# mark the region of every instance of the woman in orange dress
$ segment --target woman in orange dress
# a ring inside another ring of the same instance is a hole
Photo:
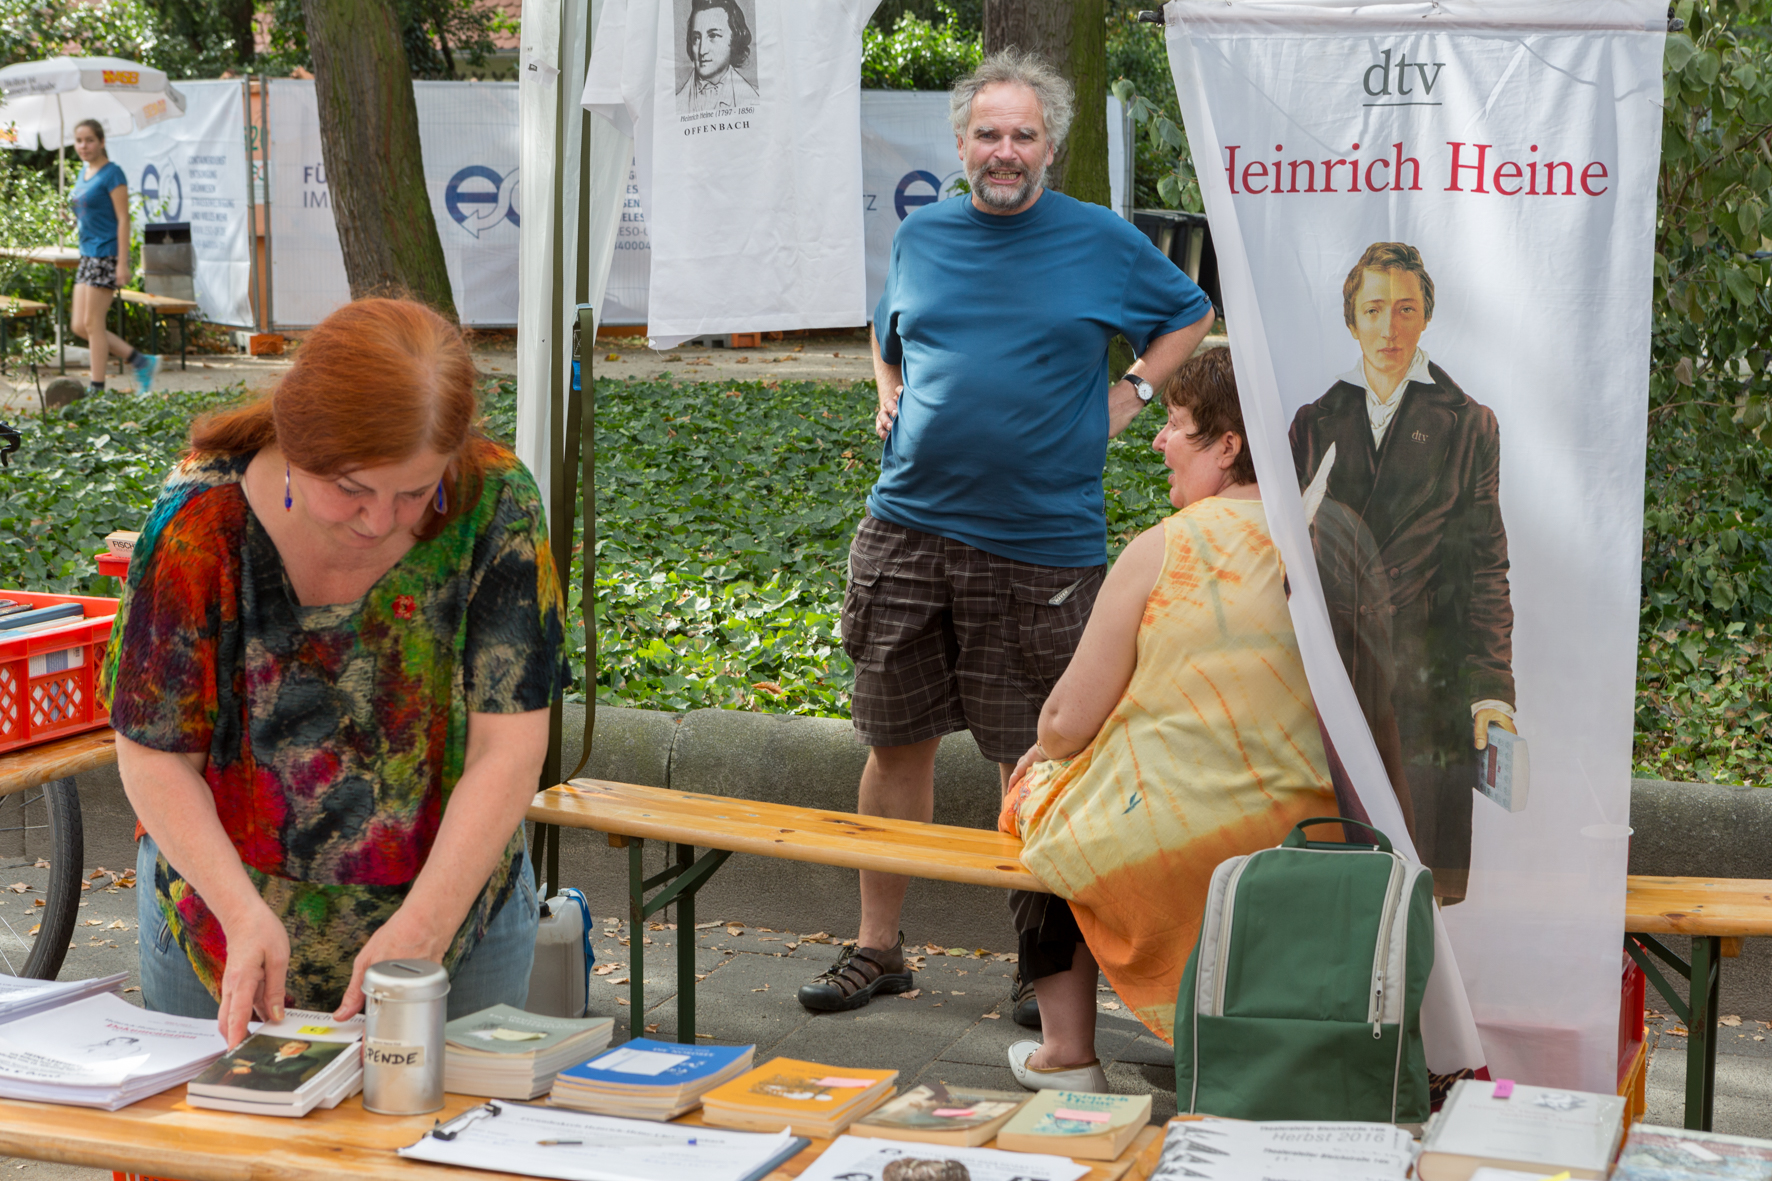
[[[1151,1031],[1170,1041],[1178,985],[1198,929],[1211,873],[1223,859],[1277,844],[1301,818],[1335,814],[1335,801],[1310,693],[1288,611],[1283,572],[1249,457],[1228,349],[1212,349],[1187,362],[1162,389],[1169,420],[1154,441],[1170,471],[1170,502],[1179,511],[1132,541],[1107,576],[1075,656],[1042,709],[1038,741],[1019,762],[1003,805],[1001,828],[1024,839],[1022,861],[1055,895],[1020,893],[1011,899],[1021,940],[1021,972],[1038,996],[1044,1042],[1020,1042],[1009,1050],[1012,1070],[1029,1089],[1107,1090],[1094,1050],[1097,967]]]

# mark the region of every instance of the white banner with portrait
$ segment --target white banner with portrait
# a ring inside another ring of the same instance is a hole
[[[1235,0],[1173,0],[1165,8],[1169,54],[1218,256],[1230,340],[1254,459],[1292,588],[1292,611],[1319,711],[1340,763],[1343,810],[1365,815],[1433,869],[1444,921],[1435,984],[1424,1013],[1432,1071],[1487,1065],[1495,1076],[1610,1093],[1615,1089],[1638,613],[1654,223],[1666,6],[1658,0]]]
[[[243,80],[180,81],[177,88],[186,96],[186,114],[125,135],[113,135],[106,145],[110,158],[124,169],[131,194],[141,196],[147,222],[185,222],[190,226],[195,294],[203,320],[225,325],[247,327],[254,323],[250,292],[252,273],[251,204],[243,100]]]
[[[460,321],[469,326],[510,326],[516,323],[518,280],[518,96],[516,83],[414,82],[425,175]],[[312,81],[277,79],[270,82],[268,132],[273,315],[277,327],[310,327],[350,298],[333,215],[320,138],[316,95]]]

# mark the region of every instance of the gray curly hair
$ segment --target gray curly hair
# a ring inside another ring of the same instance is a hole
[[[950,119],[955,135],[965,137],[973,101],[983,89],[997,84],[1012,83],[1031,88],[1040,104],[1047,137],[1054,150],[1063,144],[1075,111],[1073,86],[1038,54],[1005,48],[985,57],[973,72],[953,85],[950,94]]]

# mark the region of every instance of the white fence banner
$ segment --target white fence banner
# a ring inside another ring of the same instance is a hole
[[[107,141],[108,156],[124,169],[131,193],[140,195],[149,222],[189,222],[191,232],[195,294],[204,320],[243,328],[254,324],[250,293],[252,270],[251,204],[243,101],[244,82],[240,80],[180,81],[177,86],[187,99],[185,115]]]
[[[869,317],[883,290],[892,240],[900,223],[912,209],[957,192],[954,182],[963,176],[949,119],[948,92],[863,90],[860,96],[867,296],[866,306]],[[646,324],[650,253],[637,179],[631,175],[605,301],[604,324]],[[1109,166],[1113,208],[1130,219],[1132,189],[1128,181],[1125,122],[1119,99],[1108,97]]]
[[[1174,0],[1165,7],[1169,55],[1212,230],[1251,451],[1292,588],[1291,603],[1315,699],[1339,760],[1343,810],[1365,815],[1434,870],[1444,923],[1424,1020],[1430,1070],[1487,1065],[1494,1076],[1607,1093],[1615,1089],[1639,594],[1656,177],[1658,172],[1666,0]]]
[[[518,284],[518,96],[516,83],[414,82],[426,179],[460,321],[469,326],[508,326],[516,323]],[[269,144],[271,205],[272,307],[278,327],[311,326],[350,298],[332,211],[320,139],[316,98],[312,81],[272,80],[269,99]]]

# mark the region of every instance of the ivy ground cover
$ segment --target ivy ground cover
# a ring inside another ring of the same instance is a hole
[[[598,382],[597,698],[601,703],[673,710],[706,706],[846,717],[852,671],[836,636],[847,550],[877,468],[872,384]],[[1772,669],[1759,619],[1772,598],[1772,509],[1764,451],[1747,443],[1730,455],[1667,431],[1651,446],[1635,760],[1638,775],[1772,785],[1772,740],[1766,736]],[[116,594],[115,582],[98,577],[93,559],[106,532],[139,527],[195,413],[242,396],[235,390],[209,394],[105,395],[78,402],[63,414],[22,420],[25,445],[0,476],[0,587]],[[1160,420],[1147,412],[1110,446],[1106,483],[1112,551],[1167,512],[1162,467],[1149,445]],[[515,420],[514,388],[502,381],[483,390],[488,431],[508,440]],[[582,553],[575,553],[569,575],[573,618],[579,618]],[[583,633],[570,637],[582,669]]]

